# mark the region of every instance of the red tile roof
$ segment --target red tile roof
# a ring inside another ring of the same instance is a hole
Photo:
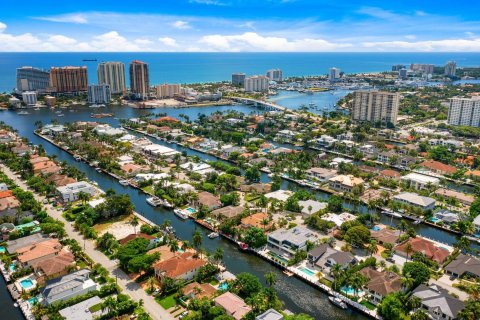
[[[406,247],[408,243],[411,243],[412,248],[413,252],[419,252],[424,254],[428,258],[438,263],[443,263],[449,255],[449,251],[445,249],[438,247],[432,242],[422,238],[417,237],[408,240],[403,243],[399,245],[395,248],[397,252],[401,252],[406,256]]]
[[[153,266],[157,273],[158,272],[169,278],[176,278],[185,274],[193,271],[207,264],[207,262],[201,259],[193,258],[193,253],[189,252],[185,252],[180,255],[176,256],[164,261],[159,262]]]
[[[120,244],[123,245],[130,241],[138,238],[142,238],[147,240],[151,240],[155,239],[155,237],[144,233],[138,233],[136,234],[131,234],[124,238],[120,240],[119,241]]]
[[[442,173],[447,174],[454,174],[457,170],[455,167],[450,165],[446,164],[433,160],[427,160],[420,164],[420,166],[421,166],[429,169],[433,171]]]

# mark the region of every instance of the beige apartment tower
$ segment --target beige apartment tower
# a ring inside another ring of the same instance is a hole
[[[164,84],[156,86],[156,97],[160,99],[167,98],[173,98],[176,94],[180,94],[181,87],[180,84]]]
[[[110,90],[112,94],[121,94],[126,91],[125,72],[125,67],[124,63],[120,62],[103,62],[98,65],[97,71],[98,81],[99,85],[107,84],[110,86]]]
[[[143,99],[147,99],[149,94],[149,73],[148,66],[146,63],[136,60],[135,60],[130,63],[129,71],[130,77],[130,91],[137,97]]]
[[[380,91],[354,91],[354,97],[352,113],[352,119],[358,121],[365,121],[375,123],[379,122],[386,126],[389,123],[394,125],[397,123],[397,119],[399,104],[399,93]]]
[[[88,84],[87,71],[87,66],[79,67],[68,66],[66,67],[52,67],[50,73],[50,91],[58,93],[76,93],[83,92],[87,91]]]

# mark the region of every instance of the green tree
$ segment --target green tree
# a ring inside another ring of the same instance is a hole
[[[133,216],[133,217],[130,221],[130,226],[131,224],[134,228],[134,232],[136,235],[137,231],[136,233],[136,228],[139,224],[139,220],[137,216]]]
[[[391,293],[384,297],[380,304],[378,306],[378,312],[384,319],[393,320],[404,320],[404,306],[400,298],[398,293]]]
[[[355,226],[347,230],[344,237],[345,241],[355,247],[362,248],[367,244],[370,243],[371,237],[370,232],[365,226],[361,225],[362,226]]]
[[[259,248],[265,246],[267,242],[267,237],[261,228],[254,227],[247,230],[243,237],[243,240],[249,247],[254,248]]]
[[[416,287],[422,283],[424,283],[428,281],[430,277],[430,271],[428,267],[424,264],[420,262],[406,262],[403,267],[402,273],[405,277],[406,276],[408,275],[412,277],[414,281],[413,280],[412,288]]]

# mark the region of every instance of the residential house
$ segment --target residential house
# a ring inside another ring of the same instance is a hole
[[[125,175],[129,177],[134,176],[143,172],[147,170],[144,166],[133,163],[126,163],[122,165],[121,165],[120,169]]]
[[[59,255],[63,248],[58,239],[50,239],[50,240],[32,244],[18,249],[16,250],[17,256],[17,260],[25,267],[34,265],[39,262],[53,257]]]
[[[435,191],[435,195],[441,196],[445,198],[451,198],[456,199],[461,203],[465,205],[469,206],[474,202],[475,198],[473,195],[465,194],[465,193],[449,189],[444,188],[440,188]]]
[[[356,219],[358,218],[354,215],[347,212],[340,213],[342,214],[329,213],[322,215],[322,219],[327,221],[331,221],[335,223],[337,227],[340,227],[344,222],[351,221]]]
[[[339,141],[338,140],[330,136],[326,135],[322,135],[321,137],[316,140],[315,141],[318,146],[322,148],[329,148],[333,146],[335,142]]]
[[[298,226],[290,229],[278,229],[268,234],[267,241],[267,245],[270,250],[275,251],[280,254],[293,255],[299,250],[306,250],[307,245],[307,241],[314,242],[317,240],[316,236],[309,229],[302,227]]]
[[[63,202],[70,202],[78,200],[78,196],[80,192],[84,192],[93,197],[96,193],[96,189],[93,185],[89,183],[84,181],[80,181],[63,186],[57,188],[57,192]]]
[[[465,276],[469,276],[473,277],[480,278],[480,260],[479,258],[464,254],[459,254],[456,258],[445,267],[445,272],[448,274],[458,278]]]
[[[170,259],[158,262],[153,266],[156,277],[160,279],[168,278],[175,279],[189,280],[193,279],[198,272],[199,268],[207,264],[206,260],[194,258],[192,252],[185,252],[170,258]]]
[[[412,238],[396,246],[395,249],[396,253],[401,256],[406,257],[407,255],[406,249],[408,244],[412,245],[411,246],[412,252],[407,253],[409,258],[414,253],[420,253],[424,254],[427,258],[440,264],[444,263],[450,253],[447,249],[440,247],[436,245],[432,242],[423,238],[417,237],[416,238]]]
[[[123,238],[119,240],[119,244],[123,246],[124,245],[128,242],[135,239],[140,238],[147,239],[145,240],[149,241],[149,247],[153,247],[154,246],[156,242],[158,242],[157,238],[151,235],[150,235],[143,233],[137,233],[133,234],[130,234]]]
[[[36,233],[38,234],[35,234],[9,241],[6,244],[6,249],[9,254],[16,254],[19,249],[36,244],[40,244],[42,242],[52,240],[48,236],[40,234]]]
[[[14,154],[18,156],[22,156],[26,155],[26,154],[31,152],[31,148],[29,146],[22,144],[17,144],[17,145],[11,148],[11,150]]]
[[[198,200],[195,201],[193,205],[197,208],[200,208],[201,206],[205,206],[210,210],[214,210],[220,208],[222,205],[221,201],[220,203],[220,198],[207,191],[203,191],[203,192],[198,193]]]
[[[46,286],[39,291],[43,298],[43,303],[50,305],[55,302],[60,301],[64,301],[74,297],[88,293],[97,289],[96,283],[89,277],[91,271],[87,269],[81,269],[81,270],[68,274],[64,276],[47,281]]]
[[[395,180],[399,180],[401,176],[401,174],[397,171],[389,169],[385,169],[379,172],[380,179],[381,178],[386,178]]]
[[[420,167],[422,167],[428,170],[438,174],[447,175],[451,175],[455,173],[456,173],[457,169],[453,166],[437,161],[433,160],[426,160],[420,164]]]
[[[388,151],[380,152],[377,156],[377,161],[388,164],[392,164],[390,163],[395,162],[398,160],[398,155],[393,151],[392,150]]]
[[[330,247],[328,244],[321,244],[321,245],[309,251],[307,256],[308,262],[312,265],[310,266],[318,268],[321,270],[328,276],[330,273],[330,269],[336,264],[338,264],[344,269],[351,265],[354,265],[358,262],[356,258],[349,252],[340,251]]]
[[[36,277],[37,282],[42,283],[49,279],[55,278],[67,274],[69,269],[74,266],[75,262],[75,258],[73,254],[66,250],[61,250],[58,254],[52,257],[33,263],[32,267],[37,278]]]
[[[413,296],[418,297],[421,301],[421,308],[427,312],[433,320],[451,320],[456,319],[459,313],[465,306],[464,302],[450,295],[446,289],[442,288],[435,284],[428,286],[421,284],[412,293]]]
[[[416,173],[409,173],[401,178],[401,180],[405,182],[411,187],[417,190],[419,190],[427,188],[431,186],[438,186],[440,182],[438,178],[425,175]]]
[[[226,292],[219,296],[214,299],[215,305],[224,309],[227,315],[232,316],[236,320],[240,320],[248,313],[252,310],[241,298],[234,294],[230,292]]]
[[[315,181],[324,182],[335,176],[338,172],[335,170],[317,167],[315,167],[307,170],[306,171],[306,178],[310,180]]]
[[[284,190],[280,189],[266,194],[264,195],[269,199],[275,199],[279,201],[283,202],[287,201],[288,198],[293,195],[293,192],[289,190]]]
[[[281,130],[276,134],[276,138],[279,140],[290,141],[294,141],[295,139],[296,133],[290,130]]]
[[[256,320],[283,320],[284,318],[282,314],[274,309],[271,308],[259,315],[254,319]]]
[[[48,182],[53,182],[57,188],[58,187],[59,187],[74,183],[77,181],[73,178],[69,177],[68,176],[55,173],[46,178],[45,180],[48,184]]]
[[[307,216],[308,216],[326,208],[328,204],[326,202],[322,202],[314,200],[306,200],[304,201],[298,201],[299,206],[301,207],[301,211],[302,215]]]
[[[212,215],[216,217],[216,218],[220,220],[231,219],[243,213],[243,212],[245,208],[242,206],[225,206],[227,207],[220,208],[212,211]]]
[[[0,183],[0,192],[4,191],[8,191],[8,187],[6,183]]]
[[[15,216],[17,212],[17,210],[20,206],[20,203],[16,197],[12,195],[13,196],[0,197],[0,217],[3,216]],[[0,191],[0,194],[6,194],[11,193],[11,191]]]
[[[369,266],[364,268],[359,271],[359,273],[366,277],[368,281],[365,286],[367,288],[368,292],[371,297],[370,300],[373,304],[378,305],[382,300],[385,296],[391,293],[399,292],[402,288],[402,281],[400,276],[393,272],[387,271],[377,271],[374,267]]]
[[[333,159],[332,160],[329,164],[330,167],[334,168],[338,168],[341,163],[349,164],[353,163],[353,160],[349,159],[346,159],[341,157],[337,157]]]
[[[393,244],[397,243],[401,234],[401,230],[387,228],[383,228],[379,230],[370,230],[371,236],[374,239],[380,244],[390,243]]]
[[[398,159],[397,164],[402,168],[407,168],[411,165],[415,164],[417,159],[415,157],[409,156],[402,156]]]
[[[393,200],[398,202],[404,204],[420,208],[425,211],[428,210],[433,210],[435,207],[435,199],[429,197],[421,196],[415,193],[407,192],[403,192],[393,197]]]
[[[455,212],[450,211],[446,209],[443,209],[439,211],[434,213],[433,217],[434,219],[429,219],[433,222],[436,222],[435,219],[443,222],[444,223],[450,225],[456,223],[460,221],[460,219],[459,215]]]
[[[98,308],[91,308],[99,305],[102,303],[102,299],[97,296],[91,298],[78,303],[60,310],[59,312],[63,319],[68,320],[93,320],[104,313],[101,310],[95,311]]]
[[[241,219],[241,227],[246,229],[254,227],[257,228],[269,230],[272,227],[273,223],[268,220],[268,214],[267,214],[263,212],[258,212]],[[264,223],[265,221],[269,222],[265,225]]]
[[[341,192],[352,192],[354,188],[355,187],[364,183],[364,179],[358,178],[352,175],[339,175],[329,179],[329,185],[331,189]]]
[[[188,284],[181,289],[183,295],[188,297],[192,299],[201,299],[203,298],[210,299],[214,297],[217,291],[215,287],[214,287],[208,283],[205,283],[201,284],[195,281]]]

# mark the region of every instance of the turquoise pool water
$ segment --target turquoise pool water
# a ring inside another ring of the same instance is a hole
[[[23,289],[29,289],[33,287],[34,285],[32,280],[28,279],[24,279],[20,281],[20,284]]]
[[[439,221],[440,221],[440,219],[433,217],[429,219],[430,221],[435,223]]]
[[[372,230],[375,231],[379,231],[382,229],[378,226],[374,226],[373,228],[372,226]]]
[[[362,291],[360,290],[356,292],[352,287],[345,287],[347,286],[343,287],[342,286],[341,291],[344,293],[348,295],[351,295],[352,296],[356,294],[358,295],[364,291]]]
[[[10,272],[14,272],[16,268],[16,265],[13,263],[12,262],[9,266],[9,268]]]
[[[197,212],[196,211],[196,210],[190,207],[189,207],[184,210],[186,210],[190,213],[192,214]]]
[[[228,290],[228,283],[226,282],[222,282],[218,287],[219,290]]]
[[[2,246],[0,246],[0,253],[5,253],[6,252],[6,248]]]
[[[38,297],[33,297],[27,300],[29,305],[32,306],[33,306],[38,303]]]
[[[303,267],[298,270],[300,270],[304,273],[308,275],[309,276],[310,276],[314,277],[316,274],[315,272],[307,268]]]

